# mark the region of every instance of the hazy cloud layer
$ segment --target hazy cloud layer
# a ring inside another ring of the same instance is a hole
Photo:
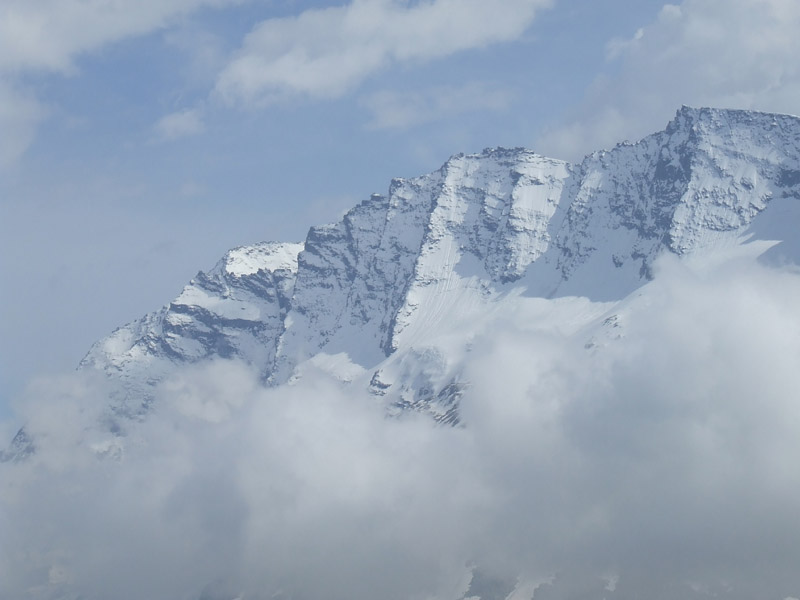
[[[0,167],[10,165],[24,153],[33,141],[38,124],[47,116],[47,110],[34,96],[31,92],[22,88],[3,78],[0,73],[0,133]]]
[[[496,111],[508,108],[512,100],[512,94],[503,88],[480,82],[474,82],[456,86],[441,86],[418,91],[397,91],[385,90],[373,93],[363,98],[360,103],[373,114],[368,127],[376,129],[403,129],[458,116],[464,113],[487,110]]]
[[[800,273],[766,268],[747,260],[733,261],[709,276],[675,261],[664,261],[655,282],[620,306],[624,337],[592,350],[580,339],[529,329],[521,333],[511,314],[475,342],[465,371],[472,385],[462,404],[465,428],[438,428],[420,416],[387,420],[375,400],[311,371],[298,385],[266,391],[242,365],[223,362],[185,370],[163,386],[156,413],[144,423],[130,427],[121,449],[94,424],[103,412],[103,384],[84,375],[41,383],[22,410],[41,450],[30,464],[3,464],[0,479],[0,596],[18,598],[155,599],[204,598],[313,598],[348,599],[461,598],[469,586],[468,566],[477,565],[486,578],[512,581],[520,574],[537,600],[596,596],[611,598],[783,598],[800,595],[797,505],[800,498],[800,408],[798,404],[800,345]]]
[[[612,63],[610,73],[597,78],[584,99],[562,126],[553,128],[536,143],[537,151],[574,160],[593,150],[609,147],[623,139],[635,140],[663,127],[680,105],[751,109],[800,115],[800,68],[796,59],[800,52],[800,3],[793,0],[686,0],[679,4],[665,4],[655,22],[640,29],[628,40],[612,39],[607,46],[607,56]]]
[[[500,6],[478,0],[434,0],[412,4],[395,0],[355,0],[346,6],[308,10],[295,17],[270,19],[259,23],[245,39],[239,55],[221,72],[215,89],[228,102],[247,105],[262,105],[299,95],[314,97],[337,97],[352,89],[371,74],[391,63],[406,63],[440,58],[462,51],[518,38],[532,22],[537,11],[552,5],[552,0],[508,0]]]

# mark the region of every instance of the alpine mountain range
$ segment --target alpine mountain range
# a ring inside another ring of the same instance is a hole
[[[682,107],[663,131],[586,156],[580,165],[545,157],[530,150],[494,148],[475,154],[456,154],[437,171],[417,178],[392,180],[386,195],[375,194],[350,210],[336,223],[312,227],[302,243],[267,242],[231,249],[210,271],[198,273],[168,305],[112,332],[90,349],[78,368],[101,371],[111,384],[107,427],[121,438],[131,422],[146,418],[158,396],[157,389],[179,367],[216,358],[240,360],[257,369],[265,386],[291,385],[309,369],[320,369],[385,401],[387,412],[422,411],[443,424],[459,424],[459,397],[470,384],[459,368],[476,331],[492,315],[524,310],[533,301],[583,296],[591,306],[580,320],[564,320],[562,330],[581,339],[589,353],[624,333],[624,301],[652,279],[656,261],[665,254],[686,261],[760,241],[764,259],[800,263],[797,227],[800,222],[800,118],[749,111]],[[19,459],[36,448],[22,430],[4,457]]]

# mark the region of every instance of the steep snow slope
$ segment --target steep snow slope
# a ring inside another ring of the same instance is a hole
[[[651,278],[654,260],[666,252],[684,258],[736,245],[748,238],[786,240],[769,252],[777,259],[800,261],[800,250],[792,226],[800,216],[800,121],[796,117],[751,112],[682,107],[664,131],[587,156],[579,166],[543,157],[523,149],[489,149],[479,154],[454,156],[438,171],[418,178],[393,180],[386,196],[374,195],[351,210],[338,223],[311,228],[304,244],[264,244],[232,250],[209,274],[200,273],[170,305],[118,330],[94,346],[80,366],[99,369],[119,383],[114,410],[130,415],[140,414],[152,399],[151,388],[176,366],[214,356],[241,359],[258,368],[264,379],[278,385],[300,375],[304,361],[341,373],[343,379],[361,382],[361,372],[371,390],[394,405],[426,408],[444,420],[455,420],[452,409],[465,382],[459,381],[457,363],[471,333],[487,315],[509,311],[541,310],[528,299],[580,297],[606,302],[622,299]],[[589,321],[598,316],[596,307],[581,313]],[[564,318],[555,304],[553,319]]]
[[[547,228],[557,206],[568,170],[564,162],[547,159],[524,150],[489,150],[480,155],[452,157],[438,172],[415,179],[393,181],[387,197],[374,196],[348,213],[339,224],[312,228],[300,257],[297,281],[274,381],[286,381],[295,365],[321,351],[332,354],[344,352],[362,366],[374,365],[407,341],[426,334],[456,299],[464,307],[470,295],[477,294],[472,310],[481,310],[494,285],[520,278],[526,267],[546,249],[550,240]]]

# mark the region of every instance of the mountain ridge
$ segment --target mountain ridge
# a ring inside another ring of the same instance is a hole
[[[304,243],[268,242],[232,249],[208,273],[200,272],[170,304],[116,330],[91,348],[78,368],[99,370],[116,383],[110,405],[115,419],[144,418],[153,402],[155,388],[179,366],[215,357],[239,359],[256,369],[264,383],[278,386],[299,377],[304,363],[317,359],[356,376],[377,397],[385,398],[393,407],[411,407],[430,412],[440,421],[457,422],[457,397],[465,385],[451,369],[452,359],[427,341],[444,327],[466,327],[512,297],[542,298],[585,297],[594,302],[617,302],[651,279],[654,261],[665,253],[685,257],[740,243],[744,235],[767,240],[787,217],[796,218],[800,187],[800,119],[788,115],[683,106],[663,131],[587,155],[579,165],[549,158],[523,148],[488,148],[478,154],[454,154],[440,169],[420,177],[392,180],[386,195],[374,194],[354,207],[335,223],[311,227]],[[769,204],[777,203],[783,218],[759,219]],[[800,261],[800,250],[792,248],[791,259]]]
[[[652,262],[664,249],[683,256],[747,226],[766,205],[775,186],[796,195],[798,187],[790,173],[797,173],[800,150],[800,125],[796,117],[732,110],[682,107],[661,133],[588,155],[579,166],[544,157],[526,149],[489,148],[478,154],[453,156],[437,171],[417,178],[392,180],[387,196],[375,194],[346,213],[340,222],[311,228],[303,245],[273,246],[284,252],[298,251],[296,271],[291,263],[279,270],[286,290],[259,311],[266,344],[275,346],[266,354],[240,346],[239,356],[260,368],[265,379],[277,384],[289,379],[297,364],[323,350],[331,354],[346,352],[355,363],[369,367],[395,352],[404,338],[415,338],[419,305],[435,306],[434,297],[454,285],[453,272],[471,262],[484,281],[485,295],[525,277],[530,296],[584,295],[599,300],[618,299],[651,277]],[[267,253],[263,267],[229,278],[222,299],[235,303],[235,291],[256,285],[259,272],[272,273]],[[164,336],[181,336],[176,308],[193,306],[188,285],[163,322],[173,326]],[[206,353],[230,358],[236,349],[208,336],[190,336],[190,341],[199,340]],[[234,321],[216,329],[232,330],[233,337],[247,337],[256,320]],[[103,362],[91,351],[82,364]],[[233,315],[216,309],[223,322]],[[274,293],[264,288],[264,295],[271,301]],[[198,274],[199,288],[206,281]],[[246,306],[234,307],[247,314]]]

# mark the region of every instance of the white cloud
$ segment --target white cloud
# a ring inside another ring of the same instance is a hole
[[[179,111],[166,115],[159,120],[154,126],[154,131],[157,139],[163,141],[171,141],[180,138],[198,134],[204,132],[203,112],[199,109],[184,109]]]
[[[607,47],[607,56],[619,62],[615,73],[598,78],[587,92],[586,96],[562,126],[549,130],[537,143],[536,150],[553,155],[577,160],[586,152],[608,147],[623,139],[635,140],[663,127],[681,105],[740,108],[800,114],[800,66],[796,58],[800,53],[800,3],[793,0],[686,0],[679,5],[668,4],[663,7],[656,21],[641,29],[628,41],[612,40]]]
[[[236,3],[240,0],[140,0],[135,2],[116,0],[5,0],[0,10],[0,71],[42,70],[68,72],[73,68],[73,61],[78,55],[128,37],[142,35],[168,25],[176,18],[190,13],[204,6],[221,6]]]
[[[220,74],[215,88],[227,102],[249,105],[265,104],[299,94],[315,97],[337,97],[350,90],[371,74],[390,63],[426,60],[444,57],[460,51],[518,38],[531,23],[537,11],[552,4],[552,0],[507,0],[500,5],[479,0],[432,0],[410,4],[396,0],[355,0],[347,6],[309,10],[296,17],[268,20],[261,23],[247,36],[239,54]]]
[[[609,41],[606,46],[606,60],[614,60],[618,58],[624,53],[632,51],[632,48],[644,37],[644,30],[639,28],[631,39],[622,39],[616,38]]]
[[[440,86],[420,91],[393,91],[387,90],[374,93],[362,98],[361,102],[373,115],[367,126],[376,129],[402,129],[469,112],[503,110],[511,104],[512,94],[506,90],[484,83],[474,82],[456,86]]]
[[[120,461],[93,459],[88,448],[105,448],[102,428],[94,425],[106,397],[101,383],[80,374],[38,386],[23,409],[40,447],[31,464],[0,464],[0,596],[12,598],[197,598],[205,587],[209,598],[321,597],[347,600],[463,597],[467,585],[466,564],[477,564],[491,577],[545,582],[535,597],[678,598],[787,598],[800,593],[797,505],[800,494],[800,412],[796,400],[800,354],[800,274],[737,258],[709,273],[671,259],[661,262],[655,281],[622,306],[622,337],[588,352],[581,341],[502,316],[473,341],[464,376],[472,383],[462,401],[463,428],[435,427],[425,418],[387,419],[375,399],[312,371],[294,386],[268,390],[258,387],[256,374],[226,362],[191,368],[163,387],[155,413],[145,422],[128,428]]]

